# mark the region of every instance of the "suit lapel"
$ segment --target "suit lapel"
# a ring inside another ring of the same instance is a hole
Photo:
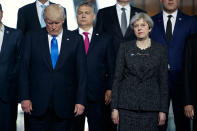
[[[3,27],[5,27],[3,39],[1,49],[0,56],[3,56],[5,53],[7,46],[6,42],[8,42],[10,33],[11,33],[6,26]]]
[[[180,34],[178,33],[181,32],[181,24],[184,19],[182,17],[182,13],[179,11],[178,11],[176,20],[173,33],[171,42],[172,42],[176,34]]]
[[[62,63],[63,65],[64,61],[63,57],[67,55],[64,54],[66,53],[65,49],[67,48],[67,43],[71,41],[70,40],[68,36],[67,38],[66,31],[67,30],[63,30],[62,40],[61,45],[61,47],[57,62],[55,68],[55,70],[59,68],[59,66],[60,68]]]
[[[136,12],[137,13],[131,5],[130,6],[130,21],[131,19],[135,14],[136,16]]]
[[[130,28],[130,24],[129,22],[129,26],[128,26],[124,37],[130,36],[132,31],[131,26]],[[136,12],[132,7],[130,4],[130,9],[131,7],[130,12],[130,21],[131,19],[136,13]]]
[[[112,18],[109,19],[112,19],[113,27],[116,32],[119,32],[115,34],[120,35],[120,37],[123,37],[122,32],[121,30],[119,21],[117,12],[116,7],[116,6],[115,4],[112,8],[111,13]]]
[[[91,39],[89,48],[87,54],[88,55],[92,50],[98,40],[99,36],[98,38],[99,34],[96,32],[95,31],[93,28],[92,38]]]
[[[163,36],[164,41],[166,41],[165,43],[169,43],[167,42],[166,38],[164,26],[163,15],[162,11],[158,16],[157,20],[158,26],[156,27],[160,28],[158,30],[160,31],[162,38]]]
[[[51,42],[48,42],[48,34],[46,30],[45,31],[44,33],[41,33],[40,39],[41,43],[40,41],[41,45],[41,49],[43,56],[45,62],[49,69],[52,70],[52,66],[51,57],[49,49],[49,43]]]
[[[33,3],[32,10],[30,15],[30,17],[32,17],[33,20],[35,20],[35,24],[41,27],[41,25],[38,17],[38,12],[37,12],[36,2]],[[31,9],[30,10],[31,10]]]

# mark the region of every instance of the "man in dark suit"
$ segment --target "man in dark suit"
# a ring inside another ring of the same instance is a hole
[[[36,0],[35,2],[28,4],[22,7],[18,10],[17,27],[17,29],[19,29],[24,33],[22,34],[26,34],[26,32],[33,30],[39,30],[45,27],[46,25],[45,21],[44,20],[43,15],[45,7],[51,4],[55,4],[47,0]],[[27,131],[28,123],[27,125],[28,118],[25,113],[25,130]],[[65,19],[63,27],[65,27],[67,30],[67,20]],[[65,11],[66,13],[66,10]]]
[[[86,99],[86,93],[85,95],[87,78],[86,63],[86,59],[83,45],[81,39],[81,37],[67,30],[62,27],[64,22],[65,17],[65,13],[63,8],[59,5],[55,4],[50,4],[52,5],[47,6],[44,13],[44,18],[46,23],[46,27],[39,31],[28,32],[25,38],[24,48],[20,73],[20,89],[19,87],[20,99],[22,108],[25,113],[29,114],[29,122],[28,131],[70,131],[71,125],[71,120],[75,114],[77,116],[83,113]]]
[[[141,12],[145,12],[140,9],[134,7],[130,5],[130,1],[132,0],[117,0],[117,4],[113,6],[108,7],[99,10],[97,15],[96,30],[100,32],[104,32],[112,36],[113,38],[113,45],[115,53],[117,54],[119,47],[120,43],[121,43],[135,39],[135,35],[134,35],[133,31],[129,25],[130,21],[130,20],[136,13]]]
[[[182,72],[183,60],[182,62],[183,55],[184,45],[186,37],[193,33],[197,32],[197,25],[194,18],[185,14],[182,13],[178,8],[178,6],[179,0],[160,0],[163,6],[163,11],[160,13],[152,17],[152,18],[154,22],[154,26],[152,30],[151,37],[154,40],[162,44],[167,48],[168,57],[169,65],[168,63],[169,73],[169,91],[170,100],[172,100],[173,110],[176,128],[177,131],[183,130],[184,131],[188,131],[189,123],[188,125],[189,122],[184,115],[182,99],[182,93],[181,93],[183,86],[183,79],[182,75],[183,71]],[[166,125],[163,130],[166,130],[167,125]]]
[[[4,25],[1,20],[2,20],[3,13],[2,8],[0,3],[0,130],[5,131],[16,131],[17,108],[17,82],[19,62],[20,58],[20,45],[22,37],[22,32],[19,31],[15,29],[10,28]]]
[[[43,17],[43,14],[45,7],[51,4],[55,4],[47,0],[37,0],[33,3],[31,3],[22,7],[18,10],[18,16],[17,25],[17,29],[21,29],[24,34],[29,31],[32,30],[38,30],[46,26],[46,22],[45,24]],[[67,22],[65,18],[64,24],[63,28],[64,26],[67,30]],[[66,13],[66,10],[65,11]]]
[[[193,119],[193,130],[196,131],[197,129],[197,116],[196,112],[197,106],[197,90],[196,85],[197,78],[196,80],[197,68],[197,34],[196,34],[189,36],[186,41],[184,56],[184,76],[185,84],[183,92],[184,93],[183,97],[184,105],[184,110],[185,114],[188,118]]]
[[[88,2],[83,2],[78,5],[77,12],[77,20],[79,27],[76,31],[76,33],[80,34],[83,38],[86,54],[87,63],[88,77],[87,100],[87,106],[84,114],[81,116],[75,118],[75,122],[73,124],[73,131],[84,131],[85,117],[86,115],[87,117],[89,127],[89,131],[104,131],[104,110],[105,104],[107,105],[110,103],[111,99],[111,88],[115,62],[115,56],[113,51],[111,37],[108,36],[103,33],[101,34],[97,33],[95,29],[93,28],[93,24],[96,16],[94,11],[94,7],[92,3]]]

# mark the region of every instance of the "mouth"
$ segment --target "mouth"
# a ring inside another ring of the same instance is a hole
[[[174,3],[168,3],[169,7],[170,6],[174,5]]]
[[[142,32],[137,33],[140,35],[144,33]]]
[[[86,20],[79,20],[82,22],[86,22]]]

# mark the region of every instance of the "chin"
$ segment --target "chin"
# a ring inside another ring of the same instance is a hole
[[[59,34],[57,33],[48,33],[53,36],[57,36]]]
[[[138,40],[144,40],[148,37],[137,37]]]
[[[141,39],[145,39],[147,37],[143,36],[139,36],[136,38]]]

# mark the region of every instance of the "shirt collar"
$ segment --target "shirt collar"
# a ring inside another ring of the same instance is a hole
[[[83,34],[83,32],[88,32],[90,36],[91,34],[92,36],[93,31],[93,27],[91,27],[88,31],[85,31],[81,28],[79,28],[79,34]]]
[[[3,24],[2,25],[0,29],[1,32],[4,32],[5,28]]]
[[[165,11],[163,11],[163,14],[164,18],[168,18],[168,15],[172,15],[172,18],[176,19],[178,11],[177,9],[176,11],[171,14],[170,14]]]
[[[40,1],[36,0],[36,3],[40,8],[42,4],[43,5]],[[44,5],[47,6],[49,5],[49,0],[47,2],[46,1]]]
[[[121,8],[125,8],[127,12],[128,11],[130,10],[130,4],[129,4],[125,6],[123,6],[118,3],[117,2],[116,7],[117,9],[121,10]]]

